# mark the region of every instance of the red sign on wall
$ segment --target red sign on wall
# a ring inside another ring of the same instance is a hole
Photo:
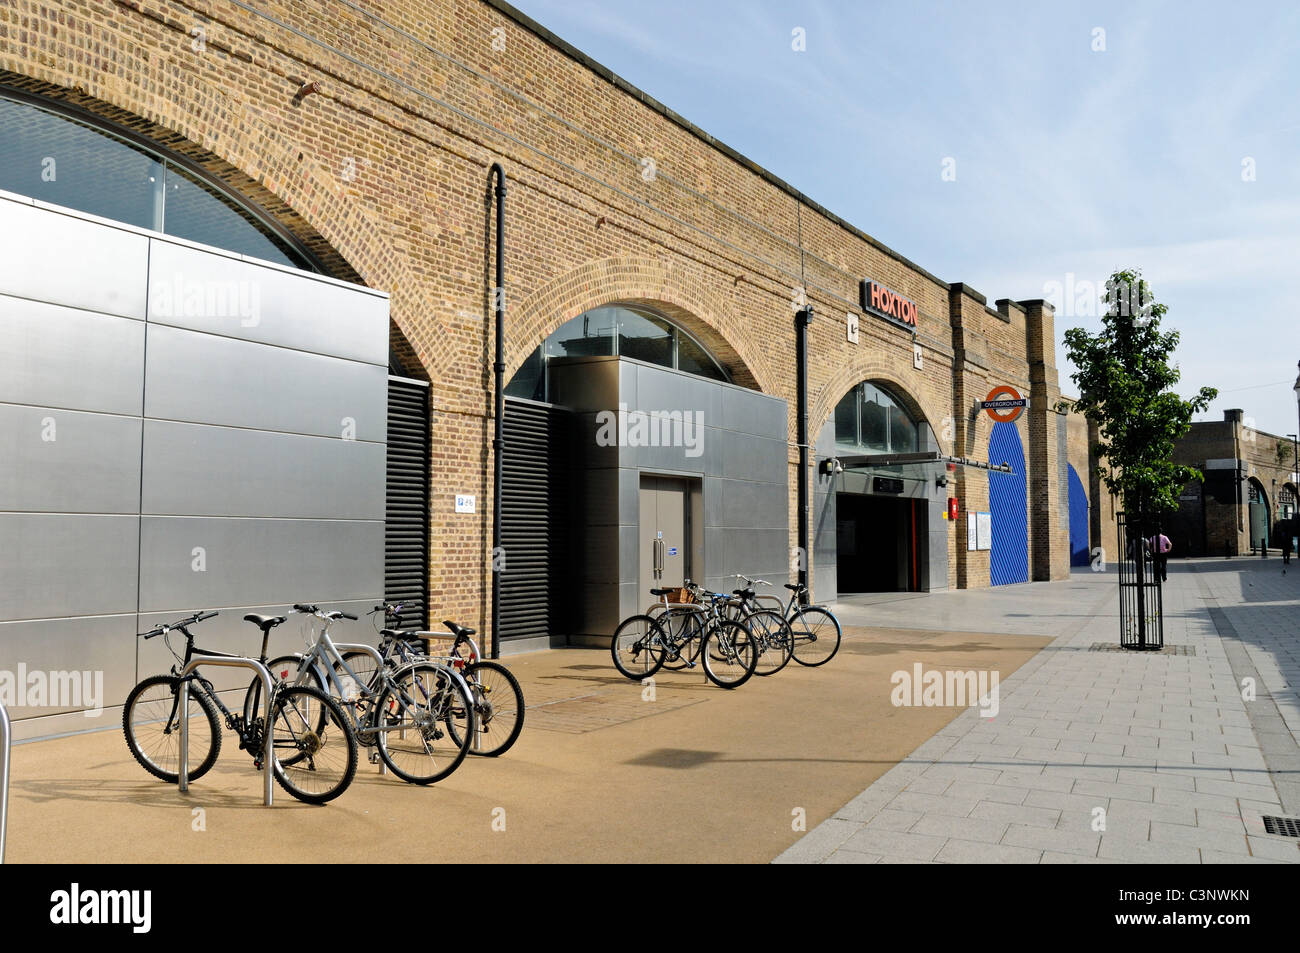
[[[863,310],[912,329],[917,327],[918,309],[916,303],[878,283],[869,279],[863,279],[860,283],[860,304]]]

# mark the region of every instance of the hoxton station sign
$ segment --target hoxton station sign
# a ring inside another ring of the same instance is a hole
[[[913,331],[917,326],[918,309],[915,302],[900,295],[877,282],[869,279],[862,279],[860,283],[860,305],[863,311],[873,314]]]

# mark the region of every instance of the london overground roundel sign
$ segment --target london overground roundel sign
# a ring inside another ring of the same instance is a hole
[[[1028,402],[1011,385],[999,385],[989,392],[985,400],[981,402],[981,409],[985,410],[992,419],[999,422],[1013,422],[1020,416]]]

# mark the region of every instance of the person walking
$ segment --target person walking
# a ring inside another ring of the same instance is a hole
[[[1290,557],[1292,550],[1292,538],[1288,529],[1283,535],[1281,544],[1284,566],[1289,564]]]
[[[1167,581],[1167,566],[1168,554],[1172,548],[1172,544],[1169,538],[1159,531],[1149,539],[1149,545],[1155,564],[1155,571],[1159,573],[1161,581]]]

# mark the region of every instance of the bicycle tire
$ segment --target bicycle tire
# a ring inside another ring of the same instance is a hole
[[[340,796],[354,779],[358,761],[358,745],[345,714],[334,699],[320,690],[305,686],[278,687],[272,705],[272,738],[273,768],[276,780],[284,790],[297,799],[309,804],[323,804]],[[281,758],[280,750],[295,750],[299,753],[290,758]],[[313,705],[318,706],[320,714],[313,714]],[[321,754],[328,750],[328,762]],[[262,752],[253,752],[255,758],[260,758]]]
[[[511,748],[520,735],[524,723],[525,707],[522,689],[514,675],[503,665],[488,660],[467,665],[462,673],[474,698],[476,723],[482,726],[477,735],[478,745],[472,737],[467,750],[471,756],[498,757]],[[497,695],[507,700],[499,706],[491,695]],[[453,726],[453,732],[460,727]]]
[[[758,658],[758,645],[752,634],[745,625],[726,619],[719,621],[706,632],[700,654],[706,676],[716,685],[722,688],[733,689],[743,685],[754,673]]]
[[[646,615],[634,615],[621,622],[613,635],[610,651],[616,669],[627,678],[637,681],[653,676],[664,664],[664,652],[663,647],[665,635],[661,626],[654,618]]]
[[[274,681],[288,681],[295,677],[303,656],[299,654],[289,654],[267,661],[266,666]],[[245,694],[242,712],[245,725],[249,724],[262,710],[261,687],[261,678],[254,676]],[[310,673],[310,687],[325,690],[319,672],[314,665]]]
[[[793,637],[792,649],[794,661],[809,668],[826,664],[838,653],[843,633],[837,618],[829,611],[819,606],[807,606],[800,609],[789,619]]]
[[[379,697],[372,719],[380,758],[396,776],[409,783],[427,785],[443,779],[456,770],[465,758],[471,741],[473,702],[459,681],[451,677],[443,667],[429,663],[416,662],[391,675],[392,681]],[[457,718],[463,719],[460,730],[454,730],[453,725]],[[450,744],[432,744],[445,738],[449,739]],[[417,767],[424,765],[429,769],[426,774]],[[403,692],[411,699],[409,703],[402,698]],[[399,765],[395,752],[403,760]]]
[[[792,656],[792,631],[789,624],[779,612],[771,609],[760,609],[751,612],[745,621],[758,643],[759,653],[755,674],[764,677],[773,675],[785,668]]]
[[[672,671],[679,671],[693,666],[698,655],[702,625],[702,616],[695,612],[678,612],[671,617],[675,620],[680,620],[676,629],[659,621],[664,634],[665,642],[662,668]],[[676,658],[672,657],[672,652],[675,647],[677,653]]]
[[[179,779],[179,737],[173,724],[178,708],[179,677],[169,675],[156,675],[142,680],[129,693],[123,708],[123,731],[127,746],[136,761],[148,772],[161,780],[175,784]],[[194,690],[196,682],[192,682],[189,694],[192,706],[197,706],[204,717],[200,719],[191,711],[189,721],[189,759],[192,764],[196,753],[203,752],[202,760],[187,773],[190,781],[199,779],[210,770],[217,760],[221,749],[222,735],[216,710],[206,693]],[[195,725],[205,722],[209,732],[205,751]],[[164,724],[162,729],[146,730],[146,726],[160,723]],[[158,738],[151,741],[148,735],[160,732]]]

